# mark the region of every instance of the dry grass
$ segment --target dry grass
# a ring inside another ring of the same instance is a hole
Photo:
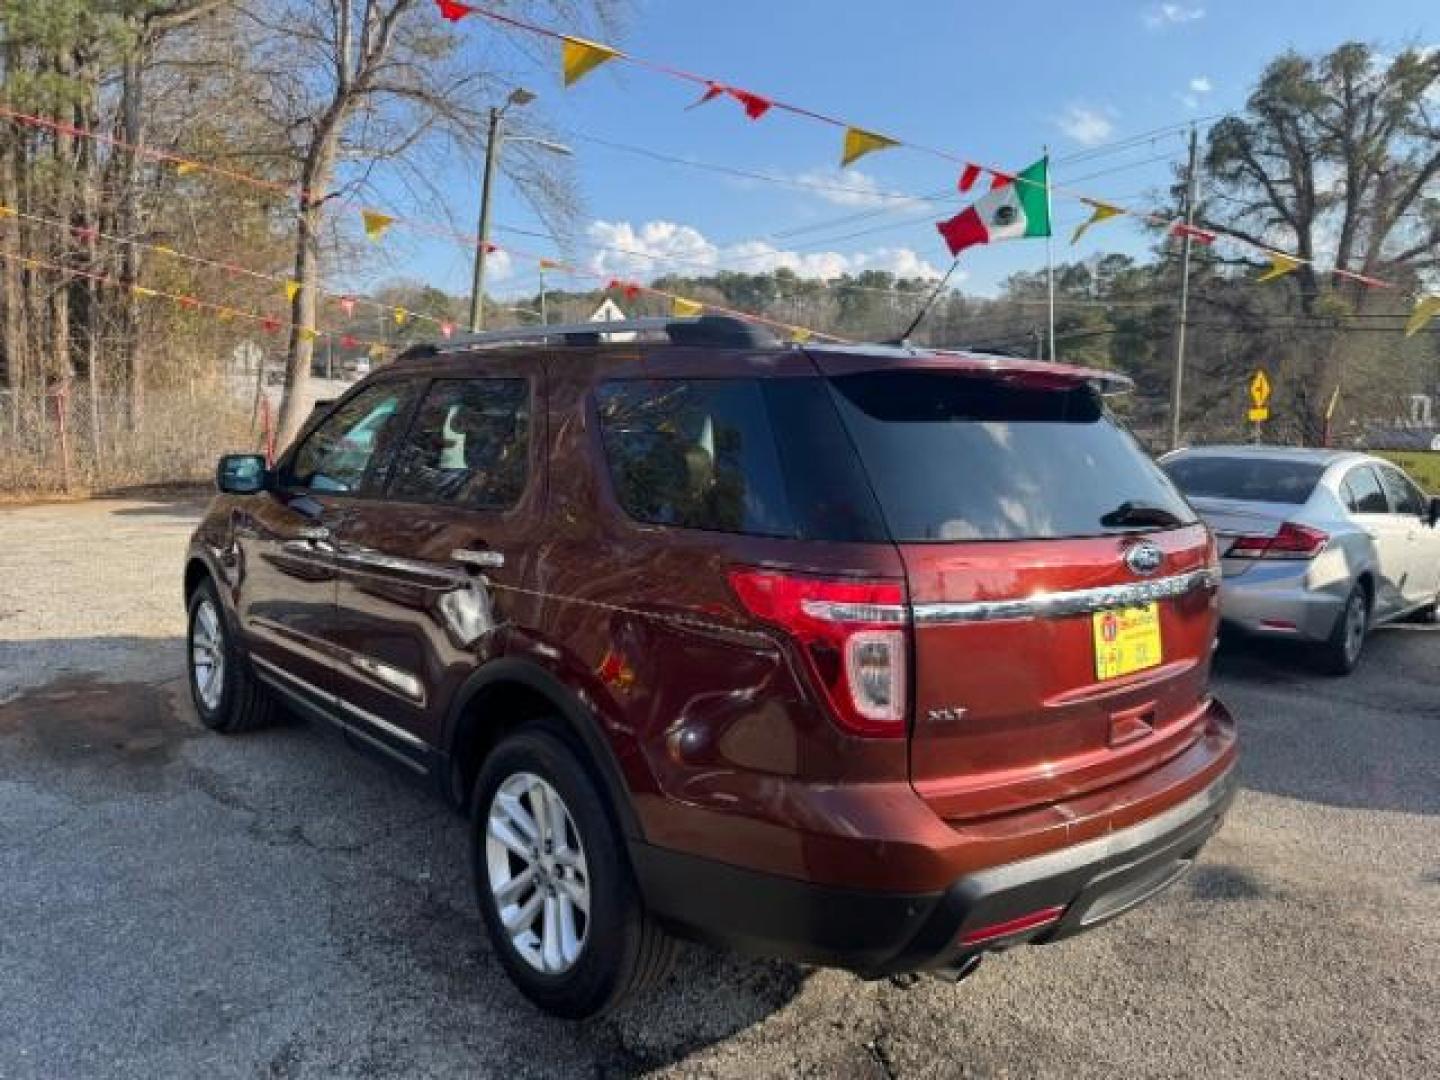
[[[181,390],[154,390],[149,394],[143,419],[133,430],[127,425],[123,400],[118,396],[101,396],[93,409],[87,384],[75,384],[67,401],[67,439],[69,446],[69,484],[67,488],[54,398],[42,399],[37,393],[0,394],[0,498],[28,498],[96,493],[143,485],[206,481],[213,475],[216,458],[224,452],[255,450],[259,436],[251,431],[249,405],[217,386],[194,386]]]

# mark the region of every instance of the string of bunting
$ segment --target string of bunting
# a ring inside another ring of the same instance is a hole
[[[983,176],[989,176],[991,193],[1012,185],[1028,186],[1048,200],[1052,193],[1077,198],[1092,208],[1092,214],[1071,237],[1074,244],[1090,227],[1116,217],[1132,217],[1203,246],[1211,246],[1220,238],[1260,255],[1269,264],[1256,280],[1265,283],[1292,273],[1308,261],[1220,230],[1202,228],[1094,198],[1053,185],[1046,174],[1039,179],[1012,173],[941,150],[862,127],[839,118],[676,67],[623,52],[616,47],[546,28],[483,6],[452,0],[435,0],[440,18],[454,24],[473,16],[559,42],[562,80],[568,88],[602,65],[617,59],[703,88],[700,97],[689,109],[726,96],[738,103],[753,122],[777,110],[844,130],[840,163],[847,167],[869,153],[903,146],[961,165],[956,188],[962,193],[969,193]],[[1418,296],[1411,321],[1422,327],[1440,309],[1440,299],[1433,295]],[[1335,268],[1330,273],[1370,288],[1394,288],[1391,282],[1353,271]],[[965,217],[966,211],[939,226],[949,242],[945,227]],[[1049,235],[1048,207],[1044,232],[1019,235]]]

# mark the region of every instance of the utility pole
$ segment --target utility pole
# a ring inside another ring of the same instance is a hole
[[[1183,394],[1184,361],[1192,235],[1197,197],[1197,130],[1193,123],[1190,130],[1185,202],[1185,221],[1187,228],[1182,240],[1182,257],[1179,314],[1176,339],[1176,349],[1170,395],[1170,420],[1169,449],[1179,449],[1181,434],[1181,414]]]
[[[492,106],[489,113],[489,124],[479,212],[478,239],[474,263],[469,316],[469,328],[472,333],[482,331],[484,323],[483,301],[486,261],[489,233],[489,217],[493,172],[499,145],[502,110]]]

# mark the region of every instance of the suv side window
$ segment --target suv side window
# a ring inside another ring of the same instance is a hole
[[[725,532],[790,537],[797,535],[765,403],[756,379],[671,379],[615,382],[599,386],[596,395],[605,450],[619,502],[631,516],[643,522]]]
[[[393,458],[396,441],[408,413],[414,390],[409,382],[393,381],[369,387],[343,404],[310,433],[282,469],[280,481],[282,487],[307,489],[317,493],[353,493],[374,485],[384,474]]]
[[[1342,489],[1347,507],[1351,512],[1365,514],[1386,514],[1390,512],[1389,505],[1373,467],[1366,465],[1362,465],[1352,469],[1347,473],[1342,483]]]
[[[1426,503],[1424,497],[1406,477],[1397,470],[1390,468],[1381,468],[1380,474],[1395,514],[1409,516],[1420,516],[1426,513]]]
[[[437,379],[431,385],[406,436],[386,495],[401,501],[456,504],[481,509],[509,509],[518,502],[526,486],[530,435],[530,381],[520,378]]]

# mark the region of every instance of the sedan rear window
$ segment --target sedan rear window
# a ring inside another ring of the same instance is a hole
[[[870,372],[832,378],[839,412],[855,443],[893,538],[900,542],[1039,539],[1101,535],[1122,531],[1161,529],[1194,523],[1194,512],[1132,437],[1109,417],[1098,394],[1088,384],[1055,389],[949,372]]]
[[[1205,456],[1175,457],[1164,464],[1164,469],[1185,495],[1195,498],[1213,498],[1293,504],[1302,504],[1308,500],[1325,469],[1320,463],[1239,456]]]

